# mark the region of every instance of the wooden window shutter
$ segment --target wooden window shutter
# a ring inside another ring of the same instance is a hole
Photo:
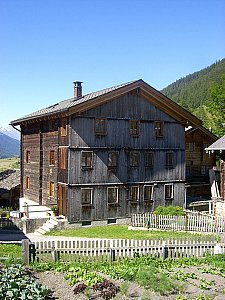
[[[66,136],[67,134],[67,119],[65,118],[61,120],[60,133],[61,136]]]
[[[67,169],[67,160],[68,152],[68,148],[64,147],[63,147],[61,148],[60,149],[60,168],[63,169]]]

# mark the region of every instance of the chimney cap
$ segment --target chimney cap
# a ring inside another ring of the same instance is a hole
[[[74,85],[79,86],[84,82],[81,81],[74,81],[74,83],[73,81]]]

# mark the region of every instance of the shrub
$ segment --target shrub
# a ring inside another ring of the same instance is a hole
[[[182,207],[178,206],[158,206],[154,212],[154,214],[161,215],[167,215],[176,216],[180,216],[184,215],[184,212]]]

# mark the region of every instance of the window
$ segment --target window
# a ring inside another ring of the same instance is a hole
[[[153,201],[153,186],[144,186],[144,201]]]
[[[172,200],[173,198],[173,192],[174,188],[173,184],[165,184],[164,189],[164,196],[165,200]]]
[[[169,168],[173,168],[174,164],[174,153],[172,152],[166,152],[166,167]]]
[[[53,150],[50,151],[49,160],[49,164],[51,165],[55,165],[55,151]]]
[[[95,134],[98,135],[106,135],[107,133],[107,119],[103,118],[95,118]]]
[[[66,136],[67,134],[67,119],[63,119],[61,120],[60,135],[62,136]]]
[[[192,152],[196,151],[195,150],[195,144],[196,143],[193,142],[189,143],[189,150]]]
[[[31,177],[27,176],[25,178],[25,184],[26,190],[29,190],[30,188],[30,178]]]
[[[140,162],[140,153],[138,152],[133,151],[131,152],[130,153],[130,166],[133,167],[138,167]]]
[[[62,169],[66,169],[67,167],[67,150],[68,152],[67,148],[63,147],[61,148],[60,149],[60,168]]]
[[[130,200],[133,202],[137,202],[139,199],[139,187],[137,186],[132,186],[130,189]]]
[[[208,169],[206,165],[202,165],[201,168],[201,174],[203,175],[207,175],[208,171]]]
[[[109,151],[108,158],[108,167],[112,167],[111,168],[119,166],[118,165],[118,152],[114,151],[110,152]]]
[[[163,121],[155,121],[154,126],[155,124],[154,128],[155,126],[154,130],[155,128],[155,136],[158,137],[163,137],[163,133],[164,125]]]
[[[152,152],[145,152],[145,167],[153,168],[154,164],[154,153]]]
[[[28,149],[26,152],[26,163],[30,163],[30,151]]]
[[[92,196],[93,190],[90,188],[83,188],[85,189],[81,189],[81,202],[83,206],[88,205],[92,205]]]
[[[49,197],[54,197],[54,182],[50,181],[49,184]]]
[[[135,136],[139,136],[140,132],[140,121],[138,120],[130,120],[130,135]]]
[[[82,151],[82,157],[81,166],[84,168],[92,168],[93,166],[93,152],[91,151]]]
[[[113,204],[118,203],[118,188],[114,187],[109,187],[107,190],[107,194],[108,204]]]

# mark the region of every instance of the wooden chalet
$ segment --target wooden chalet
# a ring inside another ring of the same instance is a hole
[[[225,136],[222,137],[212,144],[205,148],[206,153],[211,156],[216,154],[220,159],[220,162],[218,167],[214,166],[215,172],[216,170],[220,173],[219,174],[218,178],[215,177],[216,183],[218,185],[218,189],[219,189],[217,193],[215,193],[214,198],[223,199],[221,200],[225,201]]]
[[[187,200],[187,205],[194,201],[203,201],[211,199],[211,185],[210,181],[209,172],[216,164],[216,157],[215,153],[208,155],[205,150],[211,144],[215,142],[218,138],[210,131],[201,126],[197,128],[190,127],[185,131],[186,145],[186,186],[187,194],[186,192]]]
[[[78,81],[74,82],[74,97],[63,101],[19,119],[11,122],[13,126],[20,125],[21,129],[22,193],[20,201],[22,206],[25,201],[29,205],[37,204],[48,207],[57,206],[60,214],[65,216],[69,222],[78,222],[84,225],[90,225],[95,221],[105,221],[109,223],[122,222],[133,213],[151,211],[159,205],[178,205],[183,206],[185,197],[185,127],[189,126],[196,127],[202,126],[200,120],[146,83],[141,79],[82,96],[82,83]]]

